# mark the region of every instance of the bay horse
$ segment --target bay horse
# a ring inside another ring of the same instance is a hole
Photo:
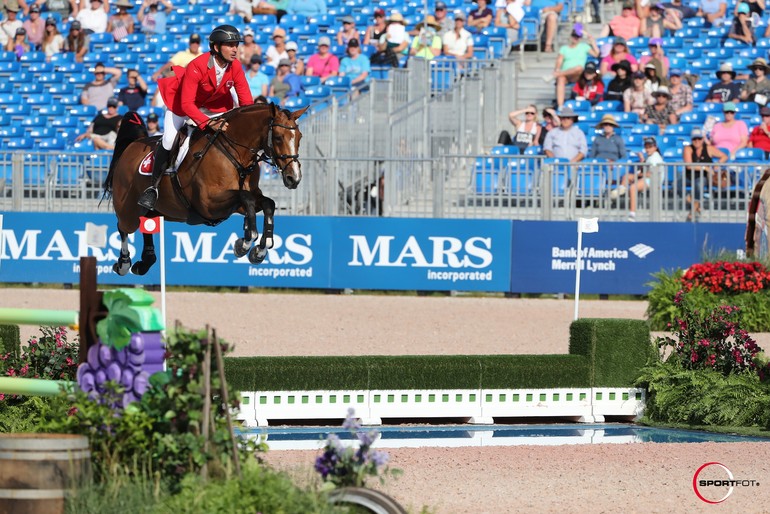
[[[295,189],[301,181],[301,167],[298,153],[301,134],[296,121],[306,111],[307,107],[294,112],[282,109],[274,104],[255,104],[234,109],[222,115],[228,126],[226,130],[207,128],[203,130],[195,129],[190,137],[189,150],[175,173],[163,175],[158,190],[158,200],[154,209],[148,212],[137,204],[139,196],[151,183],[151,175],[139,173],[143,161],[147,166],[147,158],[160,143],[160,136],[149,137],[141,116],[135,112],[129,112],[122,118],[109,171],[104,183],[104,198],[111,198],[118,220],[121,248],[118,260],[113,266],[113,271],[122,276],[130,272],[143,276],[156,261],[153,235],[144,233],[141,260],[132,265],[128,247],[128,235],[139,229],[140,215],[152,218],[162,215],[166,220],[186,223],[215,225],[236,213],[244,215],[244,235],[234,243],[234,254],[239,258],[247,254],[251,263],[260,264],[273,244],[273,217],[276,203],[264,195],[259,187],[261,161],[269,162],[279,170],[286,188]],[[256,212],[264,212],[263,236],[258,245],[252,246],[258,237]],[[171,164],[176,161],[176,151],[172,149]]]

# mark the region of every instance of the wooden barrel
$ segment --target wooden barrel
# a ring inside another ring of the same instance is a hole
[[[67,491],[80,485],[90,478],[90,451],[87,437],[67,434],[0,434],[0,514],[64,514],[64,502]]]

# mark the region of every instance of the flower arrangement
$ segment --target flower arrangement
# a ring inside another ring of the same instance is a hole
[[[6,376],[60,380],[74,380],[77,370],[79,346],[77,341],[70,342],[67,338],[67,331],[65,327],[40,327],[41,336],[31,338],[18,357],[10,353],[0,356],[0,360],[4,361]],[[6,395],[0,394],[0,400],[4,400]]]
[[[698,286],[703,287],[712,293],[731,293],[735,294],[748,292],[753,293],[770,288],[770,273],[760,262],[734,262],[719,261],[694,264],[681,276],[682,288],[687,292]]]
[[[719,305],[710,312],[701,312],[690,305],[686,292],[682,290],[675,295],[674,304],[680,309],[675,324],[668,324],[677,339],[668,336],[656,338],[659,348],[669,347],[672,351],[667,360],[679,363],[684,369],[711,369],[727,375],[748,370],[761,372],[754,359],[762,350],[744,329],[740,328],[741,317],[740,308],[727,305]]]
[[[335,486],[340,487],[350,486],[363,487],[368,476],[378,476],[381,470],[387,472],[388,454],[381,451],[373,450],[372,446],[379,436],[378,430],[364,431],[355,416],[355,410],[350,408],[343,425],[358,442],[358,448],[344,446],[339,437],[334,434],[330,434],[327,439],[322,454],[316,459],[315,469],[321,476],[324,482],[329,482]],[[380,481],[384,480],[380,475]]]

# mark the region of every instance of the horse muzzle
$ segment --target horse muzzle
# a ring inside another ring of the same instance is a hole
[[[285,173],[287,174],[283,174],[283,183],[287,189],[296,189],[301,181],[301,174]]]

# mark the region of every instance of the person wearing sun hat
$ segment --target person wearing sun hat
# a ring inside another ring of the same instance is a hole
[[[728,33],[726,37],[728,39],[733,39],[752,46],[756,43],[756,38],[752,24],[749,5],[747,3],[741,2],[736,7],[736,13],[733,19]]]
[[[582,161],[588,152],[587,142],[585,134],[578,128],[576,124],[579,115],[570,107],[564,107],[557,113],[560,120],[560,126],[549,131],[546,135],[543,145],[543,149],[547,157],[552,158],[562,158],[567,159],[571,162],[578,162]]]
[[[296,42],[292,41],[288,41],[286,44],[286,51],[288,55],[288,58],[291,63],[290,72],[299,76],[304,76],[304,72],[305,68],[303,60],[298,57],[298,46]]]
[[[441,39],[438,35],[438,31],[441,28],[433,15],[428,15],[425,19],[416,25],[418,32],[417,36],[412,39],[409,52],[411,56],[427,60],[431,60],[442,53],[442,43]]]
[[[81,2],[81,8],[76,17],[82,26],[82,30],[88,35],[96,33],[102,33],[106,32],[108,21],[108,15],[104,8],[102,0],[90,0],[88,8],[83,8]]]
[[[767,104],[770,100],[770,79],[767,75],[770,69],[767,64],[764,58],[759,57],[755,59],[748,68],[753,72],[753,76],[746,81],[741,88],[740,99],[744,101],[752,101],[761,105]]]
[[[251,65],[251,57],[254,55],[262,56],[262,50],[259,44],[255,42],[253,29],[248,26],[243,29],[243,42],[238,49],[238,59],[244,67],[245,71],[249,69]]]
[[[271,37],[273,44],[269,46],[264,56],[265,64],[269,65],[277,69],[278,66],[281,59],[288,59],[288,54],[286,48],[286,36],[287,38],[286,30],[281,27],[276,27],[273,31]]]
[[[470,59],[473,55],[473,36],[465,27],[466,18],[465,13],[461,10],[456,10],[453,15],[454,19],[454,28],[444,35],[442,42],[444,54],[453,56],[458,59]]]
[[[17,30],[23,26],[22,22],[18,17],[18,13],[21,9],[17,1],[15,0],[6,0],[5,9],[6,16],[0,23],[0,44],[4,50],[9,40],[13,40]]]
[[[406,22],[402,14],[394,10],[387,19],[387,24],[386,33],[379,39],[378,48],[382,50],[387,49],[391,50],[396,55],[401,54],[406,52],[410,40],[406,30]]]
[[[115,42],[120,42],[129,34],[134,33],[134,19],[132,15],[128,13],[128,10],[133,9],[134,3],[130,0],[118,0],[114,5],[118,8],[118,12],[109,18],[106,31],[112,34]]]
[[[629,62],[625,60],[621,60],[619,63],[615,63],[612,67],[612,70],[615,74],[605,89],[604,100],[623,102],[623,95],[625,91],[633,86],[631,66]]]
[[[741,93],[741,85],[735,82],[736,73],[731,63],[727,62],[721,64],[719,68],[715,73],[716,76],[720,81],[713,84],[710,88],[705,101],[721,103],[738,100]]]
[[[605,159],[612,162],[626,158],[627,154],[624,139],[614,131],[620,127],[612,114],[606,113],[595,127],[598,129],[602,129],[603,133],[595,138],[591,145],[591,149],[587,157]]]
[[[654,124],[658,126],[662,135],[667,126],[678,123],[678,117],[669,102],[672,97],[667,86],[660,85],[656,90],[651,93],[655,103],[646,107],[644,112],[640,117],[642,122],[648,124]]]

